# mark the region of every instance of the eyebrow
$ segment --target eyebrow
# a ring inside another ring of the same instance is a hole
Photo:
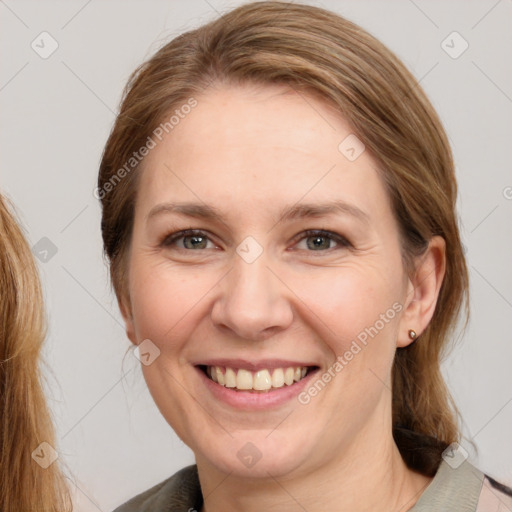
[[[351,216],[358,220],[368,224],[370,220],[368,214],[355,205],[338,200],[322,203],[300,203],[284,207],[281,211],[278,217],[280,222],[308,218],[316,218],[334,214]],[[226,224],[226,216],[220,210],[213,206],[203,203],[182,202],[184,203],[166,202],[155,206],[151,209],[146,218],[146,222],[158,215],[165,213],[173,213],[199,219],[218,221]]]

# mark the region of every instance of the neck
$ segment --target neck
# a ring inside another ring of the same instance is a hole
[[[276,478],[260,479],[250,479],[233,475],[225,475],[203,461],[197,461],[199,477],[205,501],[201,512],[218,512],[226,510],[242,510],[246,512],[276,511],[287,512],[336,510],[338,512],[388,511],[404,512],[412,508],[423,491],[432,480],[407,468],[394,442],[390,431],[389,436],[378,435],[378,439],[369,440],[367,435],[359,435],[360,441],[353,442],[340,456],[334,457],[326,463],[307,472],[303,472],[298,476],[288,475]]]

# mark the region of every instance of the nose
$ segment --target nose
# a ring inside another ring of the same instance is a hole
[[[211,317],[214,325],[221,329],[232,331],[239,338],[252,341],[262,341],[289,327],[293,319],[293,312],[290,301],[290,292],[286,285],[278,276],[278,272],[270,268],[264,251],[262,255],[252,263],[248,263],[236,254],[234,256],[234,264],[232,269],[219,284],[221,291],[212,308]]]

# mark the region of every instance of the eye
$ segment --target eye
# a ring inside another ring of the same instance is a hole
[[[306,250],[310,250],[316,252],[325,252],[326,250],[333,249],[332,242],[338,243],[338,248],[345,247],[351,247],[350,242],[342,236],[335,233],[323,230],[306,230],[302,235],[297,245],[300,245],[300,242],[305,241]],[[298,249],[305,249],[303,247]]]
[[[348,247],[352,247],[351,243],[344,237],[336,233],[323,230],[308,230],[300,234],[296,247],[306,240],[305,247],[298,247],[299,249],[317,252],[324,252],[337,247],[332,247],[333,242],[340,246],[337,248]],[[160,244],[164,248],[175,247],[182,250],[198,250],[212,248],[208,246],[208,242],[213,243],[204,231],[190,229],[170,234],[165,237]]]
[[[184,231],[180,231],[167,236],[163,239],[160,245],[163,247],[170,247],[175,246],[179,249],[189,250],[202,249],[207,249],[207,243],[209,240],[208,236],[203,232],[198,230],[186,230]]]

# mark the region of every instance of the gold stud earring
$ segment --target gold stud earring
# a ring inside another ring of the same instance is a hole
[[[410,329],[408,332],[408,334],[410,338],[410,339],[414,340],[417,336],[417,334],[414,330]]]

